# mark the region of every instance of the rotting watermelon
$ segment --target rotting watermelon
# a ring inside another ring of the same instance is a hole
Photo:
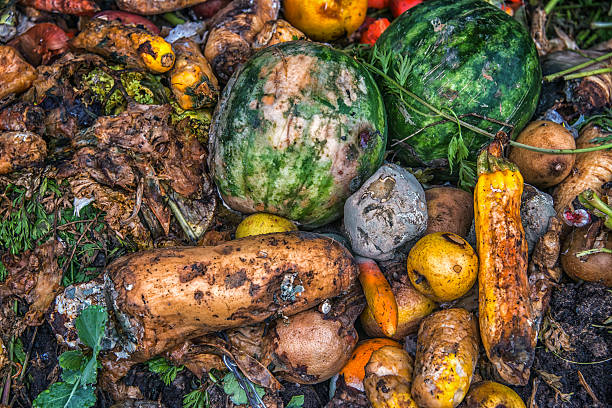
[[[465,121],[493,134],[500,130],[508,132],[509,128],[468,114],[476,114],[514,125],[514,136],[524,127],[535,111],[541,87],[541,69],[535,45],[526,29],[503,11],[481,0],[429,0],[411,9],[395,20],[377,41],[378,51],[383,55],[391,53],[391,72],[399,70],[398,64],[408,64],[408,74],[403,86],[436,107],[458,116]],[[407,148],[399,148],[400,157],[407,164],[422,164],[446,158],[449,142],[459,131],[456,123],[444,120],[408,97],[402,96],[407,103],[402,102],[398,93],[383,91],[389,119],[390,140],[401,140],[406,138]],[[488,137],[463,128],[462,135],[473,159],[480,146],[488,141]]]
[[[230,79],[220,99],[211,124],[209,167],[223,200],[232,208],[245,213],[268,212],[289,218],[311,228],[323,225],[342,215],[343,203],[382,163],[387,138],[386,115],[381,95],[371,75],[353,59],[329,47],[312,42],[296,41],[269,47],[256,54]]]

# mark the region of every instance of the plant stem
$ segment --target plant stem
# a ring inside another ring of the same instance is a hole
[[[400,90],[433,112],[441,116],[450,121],[457,123],[462,126],[477,133],[484,135],[494,140],[495,135],[459,119],[441,110],[430,104],[415,94],[408,90],[384,72],[370,63],[362,62],[363,65],[395,86]]]
[[[540,148],[528,145],[518,142],[511,140],[509,143],[514,146],[537,152],[548,154],[576,154],[604,150],[612,148],[612,143],[605,144],[593,147],[576,149],[554,149]]]
[[[591,29],[601,29],[599,28],[608,29],[612,29],[612,22],[592,22],[590,26]]]
[[[612,249],[604,248],[595,248],[593,249],[587,250],[576,253],[575,256],[579,258],[582,257],[593,254],[600,253],[605,253],[612,254]]]
[[[560,0],[552,0],[546,5],[545,9],[545,13],[548,15],[549,15]]]
[[[172,12],[167,12],[162,15],[162,16],[166,21],[175,26],[178,25],[186,23],[184,22],[186,21],[179,17],[174,13]]]
[[[576,73],[565,76],[562,78],[565,80],[575,79],[589,76],[603,74],[612,72],[612,68],[599,68],[601,69],[596,69],[594,70]]]
[[[596,63],[603,61],[612,57],[612,52],[611,52],[586,62],[579,64],[575,66],[559,72],[545,76],[542,80],[549,82],[561,77],[566,76],[566,75],[587,67]]]

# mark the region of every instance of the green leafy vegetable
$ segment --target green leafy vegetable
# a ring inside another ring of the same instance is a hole
[[[304,395],[295,395],[297,396],[293,396],[286,407],[287,408],[302,408],[304,403]]]
[[[247,396],[245,392],[241,387],[238,381],[233,373],[227,373],[222,380],[224,392],[228,395],[234,404],[239,405],[247,404],[249,402]],[[265,394],[265,390],[259,386],[255,386],[255,390],[260,397],[263,397]]]
[[[210,406],[209,395],[205,390],[201,389],[197,389],[184,396],[183,401],[183,408],[206,408]]]
[[[157,357],[148,361],[147,364],[150,371],[159,374],[161,378],[165,385],[170,385],[175,379],[178,373],[184,369],[182,365],[178,367],[171,364],[165,359],[161,357]]]
[[[59,364],[63,370],[62,377],[63,381],[54,383],[46,390],[39,394],[33,402],[33,408],[90,408],[96,403],[95,388],[91,385],[97,383],[97,369],[99,364],[97,358],[100,351],[100,346],[108,318],[108,315],[104,307],[92,305],[83,310],[75,322],[81,342],[92,348],[92,355],[88,358],[79,350],[66,351],[59,358]]]

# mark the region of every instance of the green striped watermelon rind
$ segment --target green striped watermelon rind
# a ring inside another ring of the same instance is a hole
[[[524,127],[535,112],[541,88],[541,70],[536,48],[529,34],[521,24],[501,10],[481,0],[430,0],[411,9],[395,20],[380,37],[376,45],[382,53],[393,53],[392,63],[398,64],[402,56],[408,56],[410,72],[404,86],[436,107],[457,115],[467,122],[493,134],[500,130],[508,132],[510,128],[476,117],[463,115],[474,113],[514,125],[514,136]],[[390,138],[394,140],[406,139],[411,148],[400,150],[400,157],[408,164],[423,164],[447,157],[448,145],[454,135],[458,134],[458,124],[449,122],[432,125],[442,119],[428,111],[425,107],[404,97],[410,104],[402,103],[397,93],[385,92],[384,97],[389,120]],[[481,146],[489,141],[488,137],[463,128],[462,134],[473,160]]]
[[[381,95],[371,75],[352,58],[321,44],[298,41],[273,46],[259,52],[232,76],[221,96],[211,123],[209,167],[222,198],[231,208],[245,213],[268,212],[280,215],[296,221],[311,229],[341,217],[344,202],[382,163],[387,139],[386,114]],[[308,66],[308,77],[312,82],[290,92],[290,107],[282,115],[282,119],[272,120],[265,113],[265,98],[282,98],[287,96],[270,94],[270,75],[278,75],[280,64],[292,63],[304,67],[303,61],[317,61]],[[269,140],[278,136],[277,127],[286,126],[291,116],[293,124],[297,118],[305,124],[302,133],[291,132],[292,142],[280,148]],[[309,136],[324,119],[336,132],[324,138]],[[334,146],[339,146],[334,161],[325,156]],[[339,92],[338,83],[342,83],[344,95]]]

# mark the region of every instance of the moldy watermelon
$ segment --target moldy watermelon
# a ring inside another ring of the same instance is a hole
[[[344,202],[382,163],[386,142],[386,117],[382,98],[371,75],[353,59],[326,46],[311,42],[297,41],[275,45],[260,51],[232,76],[221,97],[211,124],[209,167],[221,195],[227,205],[243,213],[266,212],[280,215],[312,228],[328,223],[341,215]]]
[[[500,130],[510,132],[510,128],[473,116],[463,116],[472,113],[514,125],[514,136],[524,127],[535,111],[541,86],[541,70],[535,45],[526,29],[503,11],[481,0],[429,0],[411,9],[395,20],[378,39],[377,46],[382,53],[392,53],[391,70],[398,69],[397,64],[408,64],[409,73],[403,86],[436,107],[449,113],[453,112],[463,120],[493,134]],[[389,92],[384,95],[389,120],[390,137],[397,140],[412,136],[405,141],[411,146],[400,150],[400,157],[408,164],[423,163],[446,158],[449,141],[459,132],[455,122],[438,123],[444,120],[408,97],[404,96],[408,104],[402,102],[398,94]],[[480,146],[489,141],[488,137],[463,128],[461,133],[473,159]]]

